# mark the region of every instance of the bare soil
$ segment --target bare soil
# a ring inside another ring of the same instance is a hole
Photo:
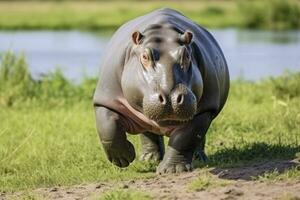
[[[300,166],[299,161],[293,160],[291,161],[275,161],[234,168],[213,168],[209,169],[208,173],[218,180],[229,180],[228,184],[211,186],[203,190],[192,190],[188,189],[188,185],[193,181],[197,179],[202,172],[203,174],[203,169],[196,169],[190,173],[185,173],[177,175],[169,175],[157,176],[153,178],[140,180],[134,180],[118,182],[103,182],[79,185],[68,187],[60,187],[44,188],[34,189],[34,193],[47,199],[71,200],[78,199],[95,199],[99,197],[105,192],[115,189],[131,189],[146,192],[156,199],[202,199],[209,200],[214,199],[233,200],[237,199],[266,200],[270,199],[295,200],[300,200],[300,176],[290,180],[274,181],[258,181],[253,178],[275,169],[280,173],[294,166]],[[22,192],[10,194],[0,194],[0,199],[8,199],[15,198],[22,195]]]

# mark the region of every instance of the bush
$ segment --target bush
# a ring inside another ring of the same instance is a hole
[[[33,80],[30,74],[27,63],[25,59],[24,55],[17,56],[10,52],[6,52],[2,57],[2,61],[0,65],[0,104],[7,106],[12,106],[18,102],[37,99],[46,104],[59,102],[64,104],[64,102],[69,104],[83,100],[89,100],[91,101],[94,89],[96,85],[96,79],[89,78],[85,78],[80,85],[76,85],[70,81],[65,78],[61,71],[57,70],[53,73],[50,73],[42,77],[38,80]]]
[[[298,2],[294,0],[271,0],[269,1],[240,1],[239,6],[240,10],[245,22],[245,26],[249,28],[260,28],[280,30],[287,29],[295,29],[300,28],[300,7]]]
[[[288,73],[278,78],[271,78],[270,81],[272,86],[272,90],[275,96],[279,99],[291,99],[296,97],[300,97],[300,73],[298,73],[292,74]]]
[[[1,59],[0,68],[0,103],[10,106],[14,102],[23,98],[24,97],[29,97],[33,95],[33,88],[34,84],[29,72],[28,67],[24,55],[18,57],[14,55],[11,51],[6,52]]]

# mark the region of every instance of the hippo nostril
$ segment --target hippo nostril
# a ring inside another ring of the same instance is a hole
[[[161,104],[165,104],[166,102],[166,101],[165,97],[161,94],[159,94],[159,100]]]
[[[184,99],[184,98],[183,94],[179,94],[177,97],[176,102],[177,100],[177,104],[179,104],[179,105],[183,103]]]

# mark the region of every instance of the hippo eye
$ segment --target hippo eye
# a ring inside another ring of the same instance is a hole
[[[151,55],[151,51],[149,49],[145,49],[145,51],[141,54],[140,58],[142,65],[146,68],[151,67],[152,65]]]

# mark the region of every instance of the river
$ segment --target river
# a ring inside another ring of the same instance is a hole
[[[24,53],[26,56],[30,70],[35,79],[58,68],[60,68],[67,78],[75,81],[79,81],[85,76],[97,76],[100,67],[101,59],[111,35],[97,32],[67,31],[0,31],[0,55],[10,49],[17,54]],[[267,77],[280,75],[286,71],[294,72],[300,70],[300,31],[286,31],[282,32],[268,31],[228,29],[222,29],[218,30],[210,30],[220,45],[226,57],[232,79],[242,78],[248,80],[259,80]]]

